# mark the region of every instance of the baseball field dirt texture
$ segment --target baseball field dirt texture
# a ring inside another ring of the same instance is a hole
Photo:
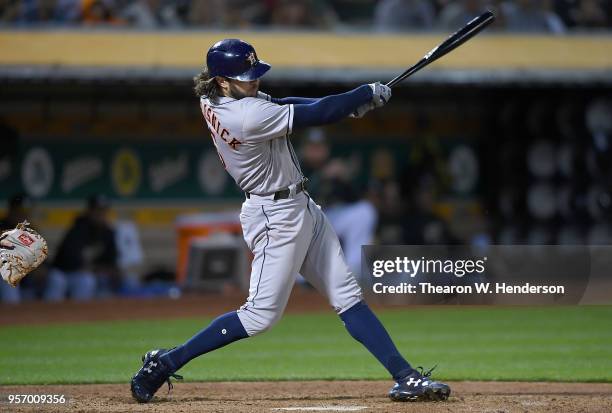
[[[348,336],[339,320],[316,293],[295,289],[284,319],[272,331],[245,342],[239,342],[194,361],[179,372],[186,378],[170,391],[164,385],[149,404],[137,404],[130,395],[129,378],[140,366],[141,353],[158,346],[171,346],[183,341],[217,314],[240,305],[241,296],[188,296],[177,300],[163,299],[134,301],[122,300],[104,300],[90,303],[24,304],[18,307],[2,306],[0,316],[2,351],[0,355],[0,411],[15,412],[37,411],[50,412],[74,411],[95,412],[280,412],[284,411],[439,412],[603,412],[612,411],[612,306],[536,307],[456,307],[452,306],[376,307],[381,319],[395,338],[400,351],[415,365],[430,367],[437,363],[434,378],[450,382],[452,395],[447,402],[395,403],[385,397],[392,383],[375,360]],[[63,403],[32,403],[43,395],[62,396]]]

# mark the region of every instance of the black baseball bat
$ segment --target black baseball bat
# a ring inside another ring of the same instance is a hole
[[[468,23],[462,28],[450,36],[443,42],[430,51],[417,63],[387,83],[387,87],[392,87],[436,60],[450,52],[477,34],[494,21],[495,17],[491,10],[486,12],[475,18]]]

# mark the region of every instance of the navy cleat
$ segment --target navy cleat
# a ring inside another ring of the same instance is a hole
[[[436,366],[424,373],[423,368],[419,366],[420,372],[415,370],[409,375],[398,381],[390,391],[388,396],[394,401],[440,401],[447,400],[451,391],[449,385],[439,382],[433,381],[430,377],[432,372]]]
[[[142,356],[143,365],[137,373],[131,378],[131,389],[132,395],[138,402],[143,403],[149,402],[157,391],[164,383],[168,383],[169,391],[173,388],[170,377],[180,380],[183,380],[182,376],[174,374],[170,367],[161,360],[159,357],[169,351],[165,349],[157,349],[148,352]]]

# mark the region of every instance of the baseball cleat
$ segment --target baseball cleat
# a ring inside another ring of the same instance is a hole
[[[431,380],[431,372],[437,367],[435,366],[427,372],[423,372],[423,368],[419,367],[420,371],[414,370],[411,374],[400,380],[395,384],[388,394],[391,400],[404,402],[407,401],[440,401],[447,400],[451,391],[449,386],[443,383]]]
[[[131,389],[132,395],[138,402],[143,403],[149,402],[157,391],[165,382],[168,383],[168,392],[173,388],[170,378],[182,380],[182,376],[174,374],[168,365],[163,362],[159,357],[169,351],[165,349],[156,349],[146,353],[142,357],[143,366],[139,370],[131,379]]]

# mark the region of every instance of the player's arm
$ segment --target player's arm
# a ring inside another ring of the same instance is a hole
[[[293,97],[276,98],[269,95],[263,92],[259,91],[258,90],[257,97],[279,105],[296,104],[311,104],[317,102],[320,98]]]
[[[309,117],[309,113],[313,113],[312,117],[314,122],[319,118],[323,117],[327,114],[331,115],[333,119],[335,117],[330,112],[330,105],[338,104],[342,106],[341,99],[353,91],[344,94],[331,96],[320,98],[293,97],[277,98],[271,96],[263,92],[259,91],[257,97],[279,105],[287,105],[291,104],[296,105],[311,105],[320,103],[324,98],[328,100],[317,106],[312,106],[304,110],[306,113],[306,117]],[[306,126],[313,126],[328,123],[332,123],[336,120],[331,120],[330,122],[316,123],[310,123]],[[327,99],[336,96],[340,96],[341,98],[336,99]],[[342,115],[338,120],[342,118]],[[349,114],[353,112],[352,110]]]
[[[271,98],[271,101],[278,104],[282,105],[291,104],[310,104],[318,102],[321,98],[317,98],[295,97],[286,97],[284,98]]]
[[[313,103],[280,105],[262,98],[245,98],[240,101],[245,105],[245,115],[243,119],[242,135],[246,142],[256,143],[287,136],[296,128],[323,125],[338,121],[356,112],[364,113],[372,108],[384,105],[390,97],[391,89],[378,83],[361,86],[343,94],[329,96],[318,99]]]
[[[313,103],[305,104],[294,104],[293,128],[299,128],[323,125],[336,122],[352,114],[358,112],[362,115],[372,108],[384,105],[390,97],[391,89],[378,83],[361,86],[348,92],[336,95],[331,95],[317,100]]]

